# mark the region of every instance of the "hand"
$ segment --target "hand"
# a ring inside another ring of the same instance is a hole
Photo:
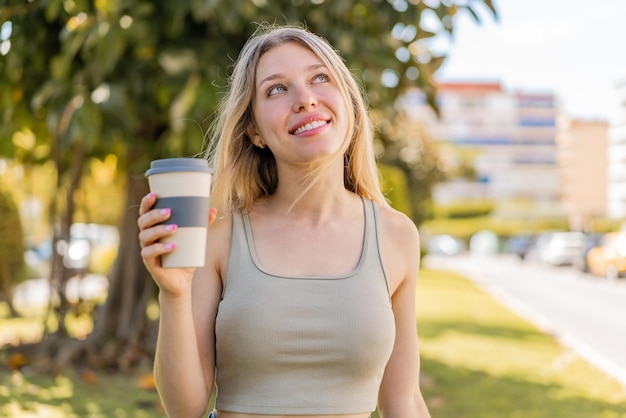
[[[140,231],[139,240],[141,248],[141,255],[144,263],[162,293],[174,298],[182,295],[190,289],[194,268],[165,269],[162,267],[161,256],[175,250],[174,245],[158,242],[162,238],[174,234],[178,226],[161,224],[171,216],[171,209],[153,209],[156,199],[155,193],[149,193],[140,201],[139,216],[137,223]],[[211,208],[209,212],[209,226],[216,219],[216,208]]]

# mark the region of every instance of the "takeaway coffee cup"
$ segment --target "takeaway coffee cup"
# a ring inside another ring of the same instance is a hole
[[[208,224],[210,188],[213,171],[209,166],[207,160],[196,158],[171,158],[152,161],[150,167],[145,174],[148,180],[150,189],[156,196],[155,208],[171,208],[171,217],[163,223],[168,224],[176,224],[178,227],[174,234],[160,241],[175,244],[175,249],[162,257],[162,264],[164,268],[178,268],[201,267],[205,265],[206,236]]]

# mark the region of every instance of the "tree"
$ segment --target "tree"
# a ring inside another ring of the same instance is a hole
[[[13,286],[24,278],[26,268],[23,255],[25,248],[19,214],[18,210],[11,196],[0,187],[0,234],[3,238],[0,241],[0,299],[4,299],[8,306],[12,316],[19,316],[18,311],[14,308],[13,301]]]
[[[55,238],[66,239],[73,217],[75,191],[80,185],[86,159],[115,154],[128,179],[127,210],[121,223],[121,248],[111,275],[110,293],[103,308],[97,313],[95,331],[85,344],[48,344],[60,367],[78,354],[99,353],[97,361],[120,366],[131,365],[146,346],[142,340],[149,332],[145,309],[154,289],[139,257],[135,209],[147,186],[142,174],[151,160],[167,156],[194,155],[200,151],[218,99],[226,84],[230,64],[258,22],[303,23],[335,45],[362,82],[373,108],[384,109],[408,86],[421,87],[430,103],[435,106],[435,84],[433,75],[446,57],[432,54],[428,41],[440,33],[454,34],[454,17],[464,10],[480,21],[477,6],[496,15],[492,0],[459,1],[349,0],[318,1],[300,0],[164,0],[156,3],[148,0],[31,0],[5,0],[0,11],[0,136],[8,138],[26,128],[34,132],[39,146],[50,151],[45,157],[55,160],[58,173],[56,201],[51,202],[52,222],[61,226]],[[57,256],[51,276],[61,297],[67,276]],[[15,149],[0,140],[0,153],[11,156]],[[62,327],[50,341],[64,341]],[[67,307],[62,304],[55,308],[61,317]],[[438,29],[427,27],[426,22],[438,24]]]
[[[430,197],[432,186],[446,177],[442,169],[436,145],[431,139],[424,128],[413,121],[399,108],[393,122],[385,118],[384,113],[377,111],[372,112],[374,122],[378,128],[379,138],[385,145],[385,153],[380,157],[380,162],[394,167],[404,174],[406,185],[408,202],[407,207],[408,214],[418,224],[431,217],[432,211]]]

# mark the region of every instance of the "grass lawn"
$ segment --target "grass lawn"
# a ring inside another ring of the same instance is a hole
[[[422,358],[422,389],[434,418],[626,418],[626,388],[593,367],[566,348],[499,304],[469,281],[455,273],[423,270],[421,274],[418,292],[418,327],[420,335]],[[150,370],[138,370],[131,375],[112,374],[82,370],[70,370],[58,377],[32,375],[27,367],[20,372],[8,370],[4,365],[7,360],[0,350],[0,417],[113,417],[164,417],[156,391],[145,388],[144,380]],[[35,318],[15,320],[7,318],[0,308],[0,347],[15,340],[36,338],[40,329]]]
[[[455,273],[425,270],[421,274],[418,295],[418,327],[421,343],[423,383],[422,389],[434,418],[605,418],[626,417],[626,388],[556,342],[554,338],[541,332],[532,325],[505,308],[466,279]]]
[[[27,372],[0,373],[0,417],[32,417],[61,418],[69,417],[112,418],[135,418],[164,417],[158,396],[155,391],[140,388],[142,375],[138,373],[130,376],[118,374],[111,375],[84,371],[68,371],[65,375],[55,377],[31,375]]]

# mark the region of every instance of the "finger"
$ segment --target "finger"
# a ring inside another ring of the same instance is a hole
[[[168,224],[166,225],[160,225],[153,227],[141,230],[138,236],[141,249],[154,244],[160,240],[160,239],[174,234],[178,226],[174,224]]]
[[[152,263],[156,263],[156,258],[168,253],[172,252],[175,248],[175,243],[155,243],[155,244],[142,248],[141,255],[145,263],[148,265]]]
[[[162,208],[148,211],[138,218],[137,223],[140,230],[148,229],[149,228],[165,221],[171,216],[171,208]]]
[[[143,215],[143,214],[147,213],[154,204],[156,201],[156,197],[155,193],[151,192],[150,192],[141,199],[139,209],[139,215]]]
[[[210,226],[213,222],[214,222],[216,218],[217,210],[216,208],[210,208],[209,215],[209,219],[208,221]]]

